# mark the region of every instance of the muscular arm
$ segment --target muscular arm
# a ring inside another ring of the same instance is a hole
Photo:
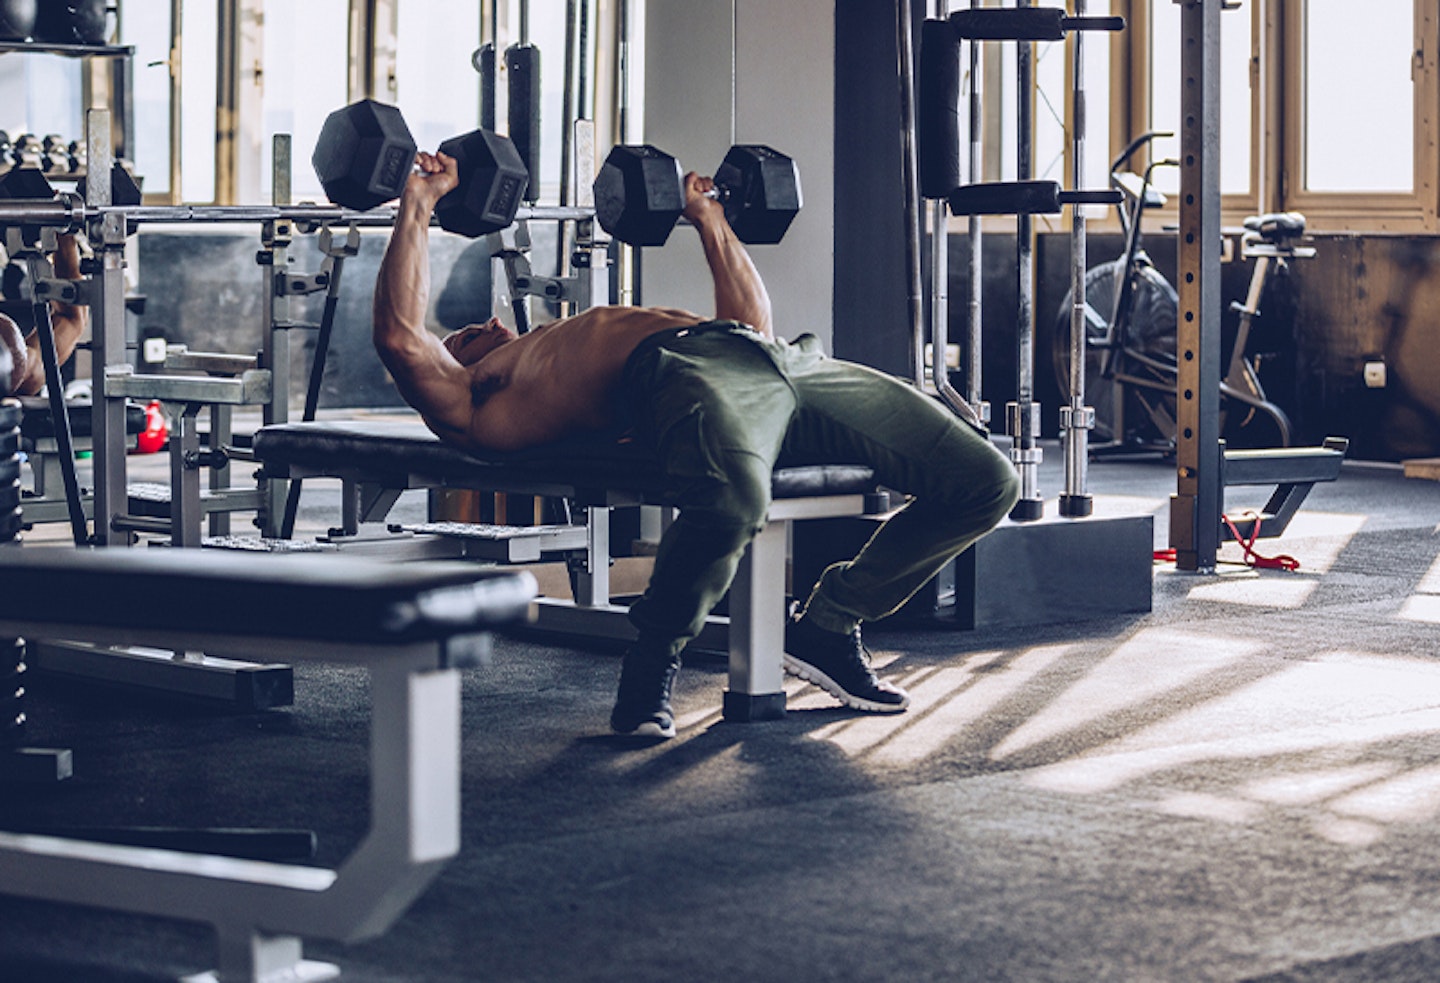
[[[471,378],[468,372],[424,325],[430,288],[428,228],[436,201],[459,181],[456,165],[452,158],[421,154],[420,171],[410,177],[399,204],[392,235],[379,268],[373,304],[373,341],[380,358],[391,374],[403,399],[423,415],[427,423],[442,436],[464,434],[472,418]]]
[[[51,321],[58,362],[61,366],[69,359],[84,330],[86,323],[86,308],[54,300],[51,304]],[[25,339],[26,351],[25,372],[14,389],[16,395],[33,395],[39,392],[45,384],[44,367],[37,333],[33,329]],[[58,247],[53,259],[54,274],[57,278],[74,280],[80,277],[80,261],[78,245],[73,235],[61,235],[58,239]]]
[[[720,203],[704,196],[703,192],[714,186],[711,180],[692,173],[686,175],[687,203],[685,213],[698,230],[705,256],[714,280],[717,318],[735,320],[748,324],[766,337],[773,337],[770,299],[758,272],[744,247],[729,225]]]

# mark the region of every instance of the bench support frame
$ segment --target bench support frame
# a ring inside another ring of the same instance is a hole
[[[52,836],[0,833],[0,888],[8,894],[213,924],[218,938],[218,971],[186,979],[262,982],[333,979],[339,968],[303,959],[301,935],[350,942],[374,937],[384,932],[429,885],[460,844],[460,677],[446,657],[473,640],[468,637],[400,646],[327,644],[306,640],[146,632],[148,642],[182,650],[201,644],[208,649],[254,655],[275,651],[278,645],[303,658],[366,664],[371,674],[371,827],[363,841],[337,870],[97,843]],[[56,633],[57,625],[0,621],[0,632],[35,637]],[[114,630],[65,630],[65,634],[96,643],[114,640]]]

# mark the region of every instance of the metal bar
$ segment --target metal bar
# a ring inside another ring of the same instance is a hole
[[[113,369],[130,369],[125,350],[125,251],[127,228],[122,215],[102,213],[89,231],[90,244],[97,253],[97,272],[93,274],[85,295],[91,319],[92,385],[100,387],[92,399],[92,444],[94,475],[93,540],[97,545],[130,545],[130,536],[111,529],[111,519],[127,509],[127,437],[125,428],[126,398],[105,388]],[[114,164],[110,110],[93,108],[86,113],[86,134],[91,174],[110,175]],[[87,181],[85,208],[104,209],[112,204],[110,180]]]
[[[561,163],[559,193],[559,204],[563,206],[572,204],[572,189],[571,185],[574,154],[577,152],[572,140],[572,131],[575,120],[576,53],[575,49],[578,12],[576,0],[567,0],[566,11],[565,51],[563,75],[561,134]],[[556,245],[556,276],[564,276],[567,266],[566,259],[570,252],[568,229],[563,228],[558,231]]]
[[[288,396],[290,371],[289,333],[279,326],[289,321],[290,301],[281,288],[288,265],[288,249],[291,239],[292,224],[281,218],[263,224],[261,237],[264,248],[258,256],[262,280],[262,363],[271,375],[272,391],[262,410],[262,420],[264,425],[283,424],[289,420]],[[276,134],[273,139],[272,203],[278,206],[290,204],[291,181],[290,177],[291,139],[290,134]],[[262,480],[263,502],[260,519],[263,536],[275,537],[284,511],[287,488],[286,480],[268,476]]]
[[[0,201],[0,227],[28,226],[57,228],[61,231],[81,231],[88,222],[113,215],[130,224],[207,224],[294,221],[302,232],[309,232],[327,225],[350,225],[381,228],[394,225],[397,209],[392,206],[362,211],[319,205],[268,206],[228,205],[90,206],[71,193],[65,192],[52,199]],[[516,221],[584,221],[594,217],[594,208],[557,206],[520,207],[515,214]]]
[[[1221,323],[1220,111],[1221,0],[1184,0],[1181,13],[1181,188],[1178,272],[1179,284],[1177,419],[1177,490],[1171,500],[1170,544],[1176,551],[1177,569],[1195,572],[1214,572],[1219,545],[1223,496],[1219,424]]]
[[[968,341],[966,381],[966,397],[986,425],[990,422],[989,404],[984,401],[982,388],[983,362],[982,354],[983,236],[981,216],[973,215],[968,218],[969,268]],[[969,45],[970,64],[969,133],[969,182],[974,183],[983,180],[983,147],[982,142],[983,120],[981,50],[979,42],[971,41]],[[982,0],[971,0],[971,9],[979,9]]]
[[[1087,226],[1083,206],[1077,203],[1071,205],[1071,273],[1070,362],[1068,404],[1062,411],[1061,427],[1064,459],[1064,490],[1059,499],[1059,513],[1066,517],[1083,517],[1093,513],[1093,498],[1088,492],[1088,441],[1090,429],[1094,427],[1094,411],[1085,404],[1086,386],[1087,325],[1085,294],[1087,255]],[[1084,188],[1087,115],[1084,62],[1086,36],[1081,32],[1074,35],[1072,92],[1073,188]],[[1074,0],[1075,16],[1084,17],[1086,0]]]
[[[175,421],[175,429],[169,437],[170,469],[170,541],[172,546],[198,548],[201,544],[201,527],[200,478],[198,467],[193,464],[199,453],[198,421],[197,416],[202,404],[192,402],[185,405]]]
[[[1033,220],[1029,214],[1016,215],[1017,257],[1016,389],[1015,401],[1007,406],[1009,432],[1012,438],[1011,458],[1020,477],[1020,497],[1010,516],[1017,521],[1033,521],[1043,517],[1043,500],[1037,484],[1042,453],[1038,445],[1038,407],[1034,401],[1034,295]],[[1016,177],[1019,182],[1029,182],[1033,176],[1033,152],[1034,44],[1023,40],[1017,44],[1017,116]],[[1030,0],[1018,0],[1018,7],[1029,8]]]
[[[54,435],[57,443],[59,462],[73,540],[76,545],[85,545],[89,539],[89,530],[77,477],[70,421],[64,398],[64,387],[55,343],[49,302],[33,293],[48,271],[48,264],[42,255],[32,251],[25,255],[32,293],[32,308],[37,339],[40,347]]]
[[[898,0],[896,21],[901,120],[903,196],[902,219],[905,224],[905,262],[907,297],[907,316],[911,334],[910,358],[912,369],[911,374],[917,385],[922,385],[925,378],[924,351],[925,337],[920,232],[922,210],[919,198],[914,81],[913,26],[910,0]]]

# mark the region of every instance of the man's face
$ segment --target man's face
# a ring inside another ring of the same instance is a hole
[[[469,325],[450,334],[443,339],[444,346],[460,364],[467,367],[473,365],[500,346],[515,339],[517,335],[501,323],[498,318],[492,317],[488,322]]]

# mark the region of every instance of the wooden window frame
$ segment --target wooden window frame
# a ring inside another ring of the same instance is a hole
[[[1278,196],[1280,208],[1304,212],[1313,231],[1408,234],[1440,232],[1440,198],[1437,194],[1437,179],[1440,175],[1440,155],[1437,151],[1437,109],[1440,105],[1440,76],[1435,63],[1435,41],[1440,15],[1431,3],[1413,2],[1415,31],[1412,76],[1414,87],[1414,187],[1410,193],[1383,193],[1311,191],[1304,187],[1306,143],[1305,122],[1305,0],[1268,0],[1274,8],[1272,27],[1283,42],[1276,46],[1284,79]]]

